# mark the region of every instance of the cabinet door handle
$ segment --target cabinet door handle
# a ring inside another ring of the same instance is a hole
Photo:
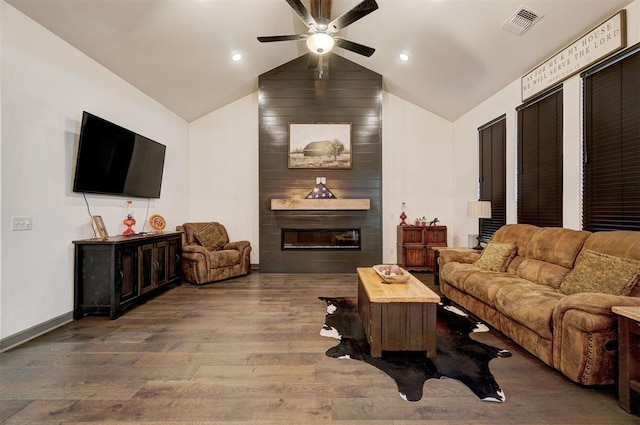
[[[123,280],[124,278],[124,274],[122,270],[119,271],[120,277],[120,279]]]

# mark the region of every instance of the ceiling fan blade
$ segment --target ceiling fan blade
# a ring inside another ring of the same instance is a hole
[[[364,0],[349,11],[330,22],[329,29],[332,32],[336,32],[342,29],[365,16],[378,9],[378,6],[375,0]]]
[[[317,69],[318,67],[319,62],[320,58],[320,55],[313,53],[309,53],[309,56],[307,69]]]
[[[364,56],[369,57],[375,52],[375,49],[361,44],[350,41],[340,37],[334,37],[335,41],[335,45],[342,48],[359,54]]]
[[[298,15],[307,27],[313,27],[317,26],[317,22],[308,10],[303,4],[300,0],[286,0],[290,6]]]
[[[267,42],[290,41],[295,41],[306,40],[308,36],[307,34],[298,34],[296,35],[290,35],[268,36],[261,36],[257,37],[258,41],[263,42]]]

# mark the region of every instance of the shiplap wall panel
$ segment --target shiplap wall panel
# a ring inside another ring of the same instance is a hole
[[[259,77],[259,124],[260,200],[259,204],[260,272],[355,272],[356,267],[378,264],[382,259],[381,109],[382,79],[380,75],[339,56],[330,54],[323,78],[319,80],[317,70],[307,70],[307,55],[303,56],[264,74]],[[315,123],[351,123],[352,168],[339,170],[323,169],[288,169],[288,123]],[[315,229],[360,228],[362,250],[281,250],[281,228]],[[315,186],[315,177],[326,177],[327,186],[339,199],[358,198],[370,198],[370,211],[271,211],[271,198],[304,198]]]

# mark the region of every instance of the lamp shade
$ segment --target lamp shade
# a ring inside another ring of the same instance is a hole
[[[335,42],[333,38],[329,35],[325,33],[314,33],[307,38],[306,43],[309,49],[313,52],[317,54],[323,54],[327,53],[333,49]]]
[[[468,202],[467,213],[467,217],[472,218],[491,218],[491,201],[472,201]]]

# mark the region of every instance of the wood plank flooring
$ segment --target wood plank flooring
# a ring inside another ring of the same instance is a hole
[[[319,335],[326,311],[318,296],[357,296],[357,274],[320,275],[262,274],[256,271],[247,276],[204,286],[183,285],[172,289],[112,321],[104,317],[86,317],[0,355],[0,424],[136,424],[149,425],[186,424],[284,425],[293,424],[382,425],[435,424],[640,424],[640,417],[627,414],[617,404],[615,388],[584,388],[565,379],[495,331],[474,335],[477,340],[512,351],[513,357],[491,361],[491,369],[506,394],[506,403],[496,403],[479,401],[462,383],[448,379],[426,381],[423,400],[413,403],[400,399],[394,382],[377,369],[358,361],[329,358],[323,353],[338,342]],[[432,274],[416,273],[417,277],[432,287]]]

